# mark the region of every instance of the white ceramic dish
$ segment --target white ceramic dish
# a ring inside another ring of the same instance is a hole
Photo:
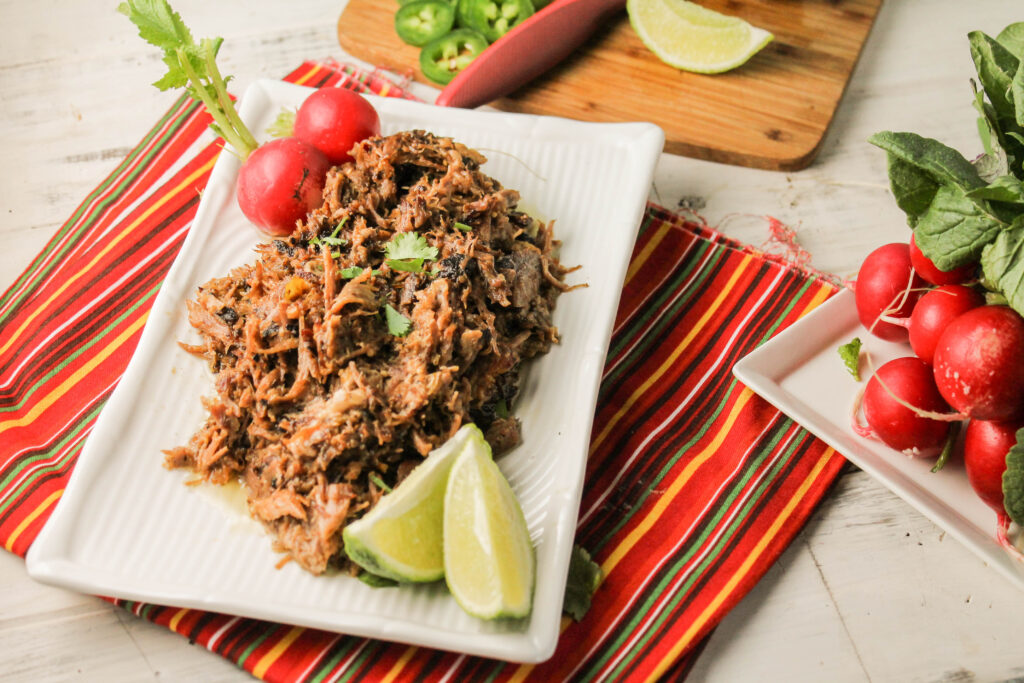
[[[441,586],[373,589],[348,576],[311,576],[292,562],[277,570],[269,538],[221,510],[215,501],[183,485],[186,474],[163,469],[161,449],[185,443],[204,418],[199,396],[213,391],[206,365],[178,348],[178,340],[199,340],[186,321],[184,302],[201,283],[253,258],[253,246],[264,237],[247,223],[235,204],[233,187],[239,164],[231,154],[220,155],[189,235],[158,296],[136,352],[84,448],[63,498],[27,557],[29,573],[38,580],[96,594],[221,612],[530,663],[548,658],[556,647],[563,592],[577,517],[594,406],[620,291],[664,136],[651,124],[591,124],[547,117],[439,108],[397,99],[373,98],[386,134],[415,127],[455,138],[487,154],[486,172],[522,194],[524,207],[555,222],[564,263],[584,265],[571,279],[590,286],[563,296],[554,315],[564,341],[529,367],[515,411],[523,423],[524,443],[499,461],[520,499],[537,553],[537,580],[532,617],[519,623],[488,623],[465,615]],[[254,131],[263,131],[283,106],[296,106],[311,90],[275,81],[261,81],[249,89],[242,100],[241,115]]]
[[[869,353],[875,368],[894,358],[913,355],[909,345],[882,341],[869,334],[858,322],[852,293],[844,290],[808,315],[739,361],[734,368],[734,374],[749,387],[878,480],[965,545],[1019,587],[1024,589],[1024,567],[1005,552],[995,540],[996,515],[972,492],[960,460],[954,458],[940,472],[932,473],[933,460],[919,460],[904,456],[876,440],[860,437],[852,430],[851,417],[857,394],[863,383],[857,385],[838,355],[838,347],[858,336],[863,342],[861,368],[864,383],[871,372],[865,366],[863,351]]]

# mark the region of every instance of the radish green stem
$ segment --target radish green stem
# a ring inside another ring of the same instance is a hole
[[[936,473],[944,467],[949,458],[952,453],[954,444],[959,430],[959,424],[955,423],[951,426],[950,431],[943,449],[931,470],[932,473]]]
[[[240,117],[226,88],[226,82],[222,76],[216,63],[214,51],[208,46],[208,39],[203,41],[205,49],[205,58],[210,80],[217,94],[219,103],[225,114],[230,128],[238,135],[243,146],[237,148],[242,155],[243,160],[254,150],[258,147],[258,144]]]

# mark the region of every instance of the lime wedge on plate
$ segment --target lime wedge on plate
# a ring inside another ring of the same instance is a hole
[[[439,580],[444,576],[443,541],[443,510],[446,487],[452,465],[469,445],[475,450],[489,447],[476,425],[469,424],[463,427],[443,445],[433,451],[392,491],[384,495],[366,515],[343,529],[344,548],[350,559],[371,573],[401,582],[427,582]]]
[[[446,582],[457,603],[469,614],[484,619],[525,617],[531,610],[535,568],[534,553],[524,516],[514,493],[509,484],[492,458],[489,446],[483,440],[470,442],[452,466],[444,503],[444,558]]]
[[[679,69],[702,73],[720,73],[742,65],[773,39],[773,35],[738,18],[721,14],[685,0],[627,0],[627,9],[631,24],[643,43],[664,62]]]

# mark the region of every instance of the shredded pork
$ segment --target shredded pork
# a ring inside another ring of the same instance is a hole
[[[516,209],[519,196],[479,170],[485,157],[449,139],[418,131],[367,140],[357,146],[354,161],[330,171],[322,203],[291,236],[259,245],[257,261],[203,284],[188,305],[189,322],[202,335],[202,344],[182,346],[207,360],[215,376],[216,395],[202,399],[209,416],[187,445],[166,451],[167,467],[187,468],[214,484],[240,479],[247,490],[250,513],[272,533],[276,547],[315,575],[332,566],[351,569],[341,544],[341,528],[361,515],[429,453],[470,420],[482,428],[497,453],[519,442],[519,423],[506,412],[517,394],[521,362],[548,350],[558,337],[550,317],[567,270],[559,264],[550,227]],[[398,233],[415,232],[439,252],[419,269],[398,270],[387,263],[386,246]],[[402,322],[396,312],[411,323],[402,337]]]

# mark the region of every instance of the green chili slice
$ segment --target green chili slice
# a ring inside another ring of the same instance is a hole
[[[456,29],[424,46],[420,53],[419,61],[421,70],[426,77],[439,84],[447,84],[479,54],[488,46],[487,40],[478,32],[468,29]]]
[[[415,0],[400,7],[396,13],[394,19],[395,30],[400,39],[409,45],[422,46],[448,33],[453,27],[455,19],[455,8],[445,0]]]

